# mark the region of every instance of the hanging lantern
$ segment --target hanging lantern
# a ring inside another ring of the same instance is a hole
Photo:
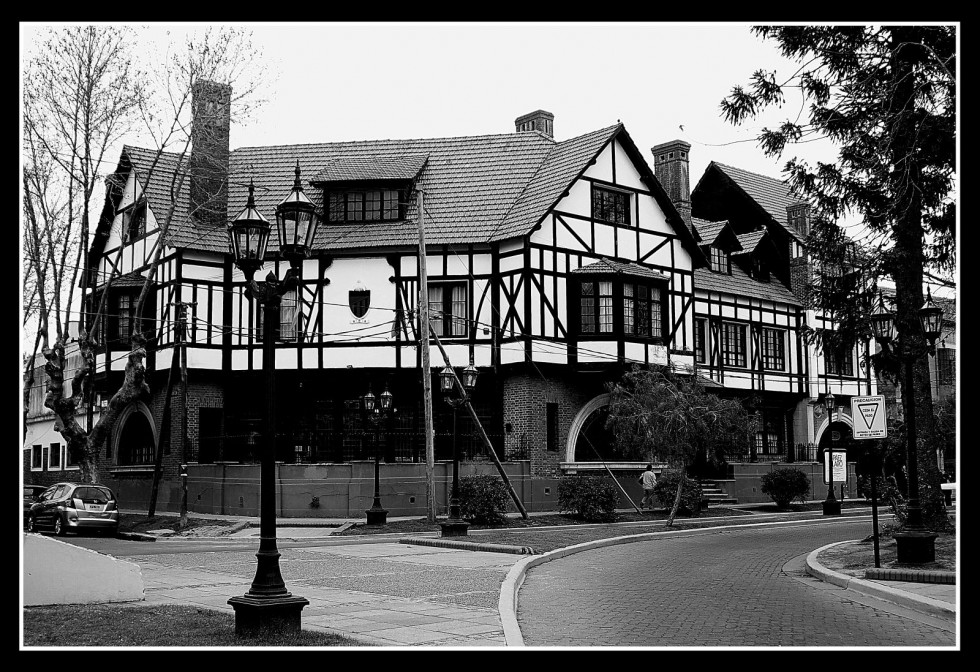
[[[831,392],[827,392],[824,401],[825,407],[827,411],[831,418],[835,408],[835,397]]]
[[[375,409],[376,399],[372,392],[369,390],[362,398],[363,409],[368,413],[373,413]]]
[[[319,218],[315,210],[315,206],[305,194],[301,183],[299,161],[297,160],[294,185],[292,190],[276,208],[277,229],[281,254],[292,261],[301,259],[309,255]]]
[[[876,340],[883,344],[887,344],[896,340],[896,327],[894,314],[887,310],[884,300],[879,291],[879,301],[875,311],[870,317],[871,326],[872,332]]]
[[[237,217],[229,223],[228,230],[235,264],[248,276],[252,275],[258,268],[262,267],[271,228],[271,224],[256,208],[254,200],[254,185],[250,180],[248,200],[245,207]]]
[[[455,376],[453,371],[450,367],[446,367],[440,371],[439,375],[441,392],[448,395],[452,393],[454,389],[454,380]]]
[[[390,411],[393,405],[393,396],[386,386],[384,391],[380,396],[380,407],[382,412],[386,412]]]
[[[941,334],[943,313],[941,309],[931,300],[931,292],[927,287],[927,299],[925,303],[918,311],[918,315],[922,330],[925,337],[932,346]]]
[[[476,381],[478,375],[478,371],[472,364],[463,369],[461,376],[461,381],[462,385],[467,392],[471,392],[475,387]]]

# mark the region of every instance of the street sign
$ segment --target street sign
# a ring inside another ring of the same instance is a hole
[[[885,403],[884,396],[879,395],[875,396],[857,396],[851,398],[852,435],[854,439],[872,439],[885,438],[887,434]]]
[[[830,484],[830,467],[831,459],[833,462],[833,482],[838,485],[847,481],[846,463],[846,451],[842,450],[824,450],[824,463],[823,476],[824,484]]]

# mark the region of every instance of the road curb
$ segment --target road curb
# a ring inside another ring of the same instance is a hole
[[[484,543],[465,541],[454,541],[441,539],[419,538],[401,538],[398,543],[422,546],[448,548],[460,550],[464,550],[531,555],[535,554],[533,548],[526,546],[520,546]]]
[[[841,544],[852,543],[857,540],[829,544],[813,551],[806,557],[806,571],[809,575],[847,590],[851,590],[949,621],[956,621],[956,607],[945,602],[895,589],[883,585],[830,570],[819,562],[818,557],[821,552]]]

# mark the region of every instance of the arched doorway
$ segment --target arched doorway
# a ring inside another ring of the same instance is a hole
[[[155,456],[156,433],[149,410],[142,402],[131,405],[124,410],[117,424],[117,430],[114,439],[116,464],[123,465],[140,465],[153,464]]]
[[[868,440],[854,440],[849,417],[841,416],[833,422],[826,422],[819,438],[817,460],[823,465],[825,450],[830,449],[837,451],[842,450],[846,451],[846,462],[855,464],[855,470],[857,477],[869,472],[870,466],[866,458],[868,450]]]
[[[594,398],[584,405],[571,424],[566,447],[566,462],[603,462],[628,460],[621,451],[616,448],[612,433],[605,427],[608,418],[611,395],[603,394]]]

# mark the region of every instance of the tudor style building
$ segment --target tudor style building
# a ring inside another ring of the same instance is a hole
[[[127,502],[144,502],[153,474],[153,445],[164,449],[163,508],[175,508],[179,464],[199,465],[190,502],[194,510],[255,511],[247,493],[239,494],[242,466],[256,461],[264,409],[261,387],[263,311],[245,295],[245,279],[230,257],[227,223],[243,210],[251,186],[257,210],[270,220],[300,170],[302,186],[323,215],[309,257],[301,263],[298,288],[283,298],[276,320],[277,460],[291,469],[279,478],[283,501],[317,500],[341,516],[362,508],[351,465],[381,452],[392,477],[386,481],[385,505],[399,516],[423,511],[419,471],[404,469],[425,461],[419,320],[420,281],[419,228],[425,225],[427,304],[432,325],[454,366],[474,365],[481,372],[472,402],[498,456],[533,482],[523,493],[540,501],[561,474],[641,467],[615,453],[603,427],[609,384],[634,363],[664,364],[701,376],[722,393],[743,397],[761,415],[762,429],[747,460],[816,460],[816,451],[796,453],[796,444],[816,444],[836,430],[820,414],[819,396],[830,388],[845,406],[847,395],[873,393],[875,387],[855,355],[828,359],[802,343],[800,326],[825,324],[805,305],[805,205],[789,195],[785,183],[712,162],[692,192],[688,176],[689,144],[677,140],[653,147],[653,171],[621,122],[563,142],[553,139],[554,116],[541,110],[516,118],[514,133],[435,139],[385,140],[228,149],[230,87],[204,82],[195,87],[193,149],[190,158],[128,146],[122,152],[88,258],[92,302],[108,292],[97,366],[101,391],[119,388],[137,298],[154,258],[159,258],[143,320],[152,396],[127,408],[100,454],[100,468]],[[439,400],[434,399],[436,460],[450,460],[454,441],[470,464],[488,457],[467,416]],[[389,389],[398,412],[378,435],[362,421],[361,396]],[[260,277],[271,271],[281,278],[288,265],[272,236]],[[439,348],[430,345],[433,376],[444,366]]]

